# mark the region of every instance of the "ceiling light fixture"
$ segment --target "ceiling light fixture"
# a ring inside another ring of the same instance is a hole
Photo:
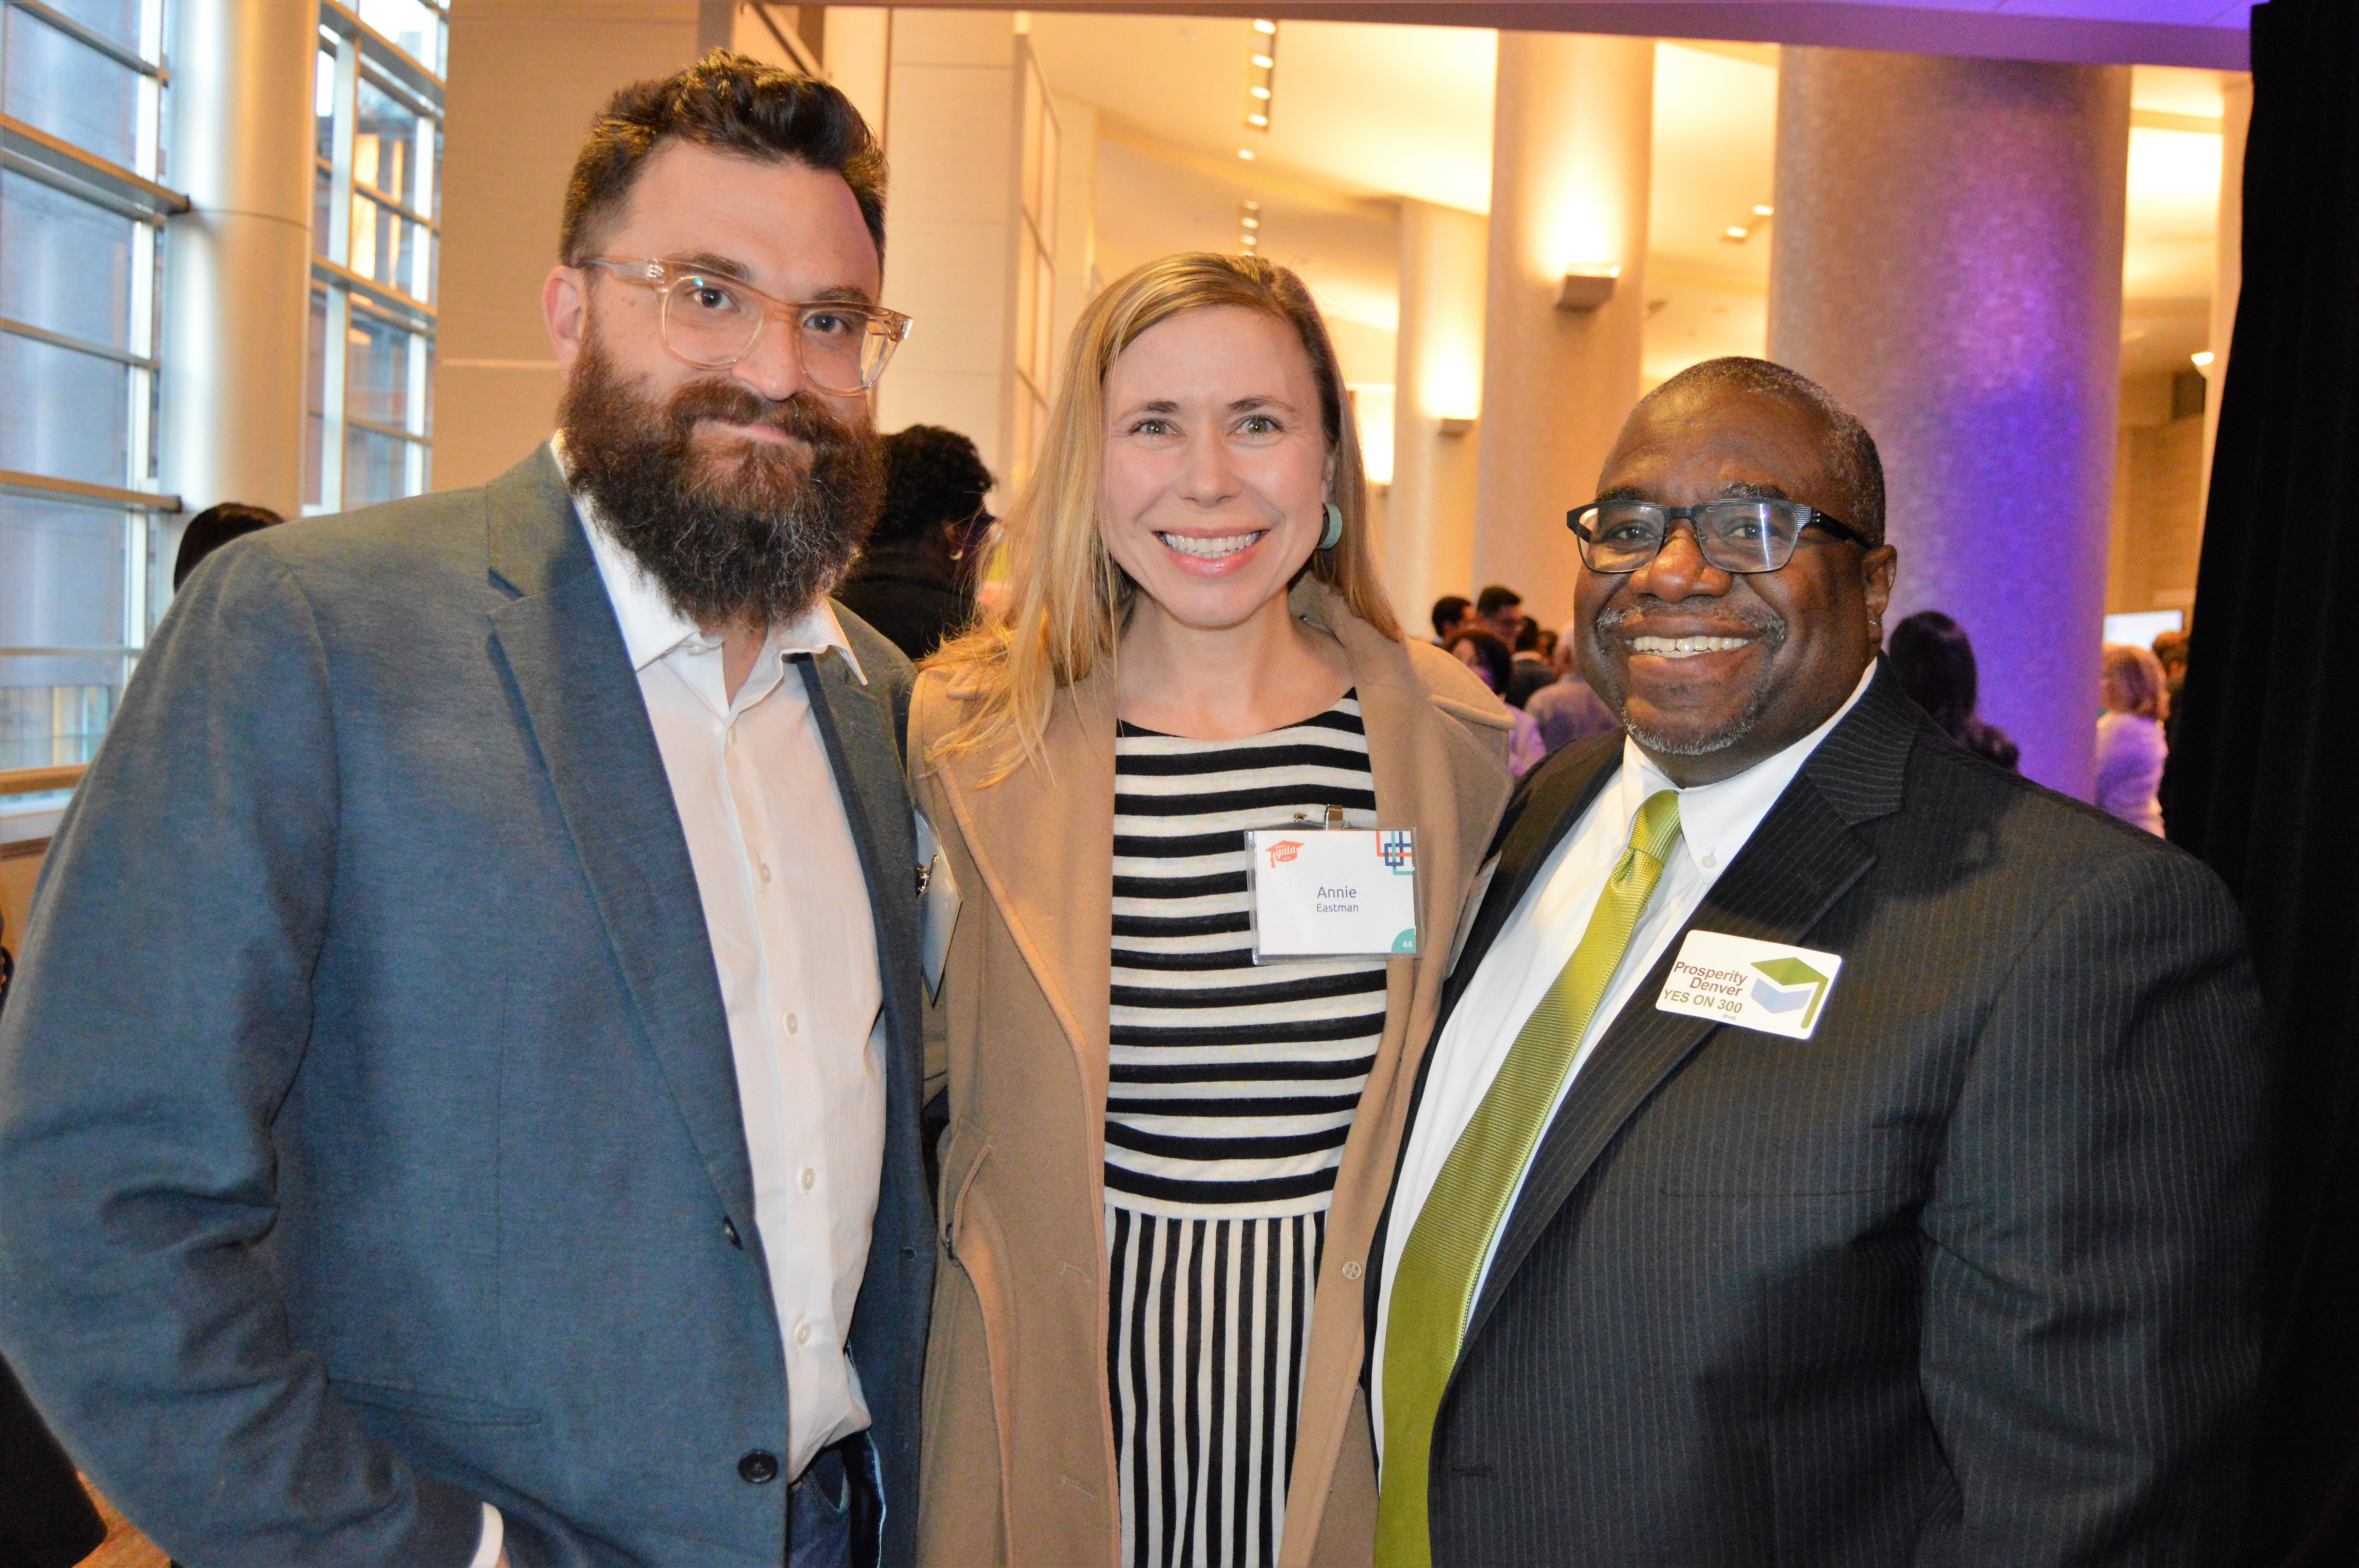
[[[1247,129],[1267,135],[1271,122],[1275,64],[1277,51],[1276,21],[1266,19],[1256,20],[1248,51],[1248,68],[1244,120]]]
[[[2200,369],[2210,367],[2215,361],[2215,354],[2210,351],[2196,351],[2190,356],[2192,363]]]
[[[1735,243],[1744,243],[1750,236],[1751,230],[1745,226],[1731,225],[1723,231],[1722,238],[1726,242]]]
[[[1250,149],[1239,148],[1237,155],[1241,160],[1251,161],[1255,159],[1256,155]]]
[[[1755,204],[1751,210],[1752,215],[1757,218],[1767,219],[1774,215],[1774,208],[1767,204]]]

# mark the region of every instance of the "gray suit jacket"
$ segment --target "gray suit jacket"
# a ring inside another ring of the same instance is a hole
[[[1803,767],[1688,926],[1840,953],[1844,967],[1807,1043],[1655,1010],[1677,940],[1603,1033],[1539,1145],[1502,1235],[1436,1424],[1429,1491],[1434,1562],[1444,1568],[1558,1564],[1863,1568],[1904,1564],[2216,1564],[2232,1559],[2258,1344],[2254,1283],[2261,1220],[2264,1064],[2259,1007],[2236,910],[2215,875],[2180,850],[1958,751],[1902,696],[1887,668]],[[1618,736],[1560,752],[1527,779],[1500,828],[1498,867],[1444,1000],[1451,1007],[1548,857],[1621,762]]]
[[[613,611],[560,479],[544,449],[492,484],[269,531],[232,545],[191,579],[165,619],[51,851],[0,1042],[0,1347],[95,1483],[172,1553],[204,1568],[464,1564],[477,1541],[482,1498],[505,1511],[517,1564],[777,1565],[784,1558],[785,1485],[740,1478],[741,1457],[788,1447],[786,1370],[761,1249],[724,1011],[684,837]],[[834,655],[801,665],[867,876],[888,1020],[888,1126],[880,1210],[852,1340],[885,1462],[890,1562],[909,1557],[918,1445],[918,1397],[933,1253],[919,1145],[920,946],[912,821],[899,755],[910,672],[889,643],[847,618],[866,687]]]

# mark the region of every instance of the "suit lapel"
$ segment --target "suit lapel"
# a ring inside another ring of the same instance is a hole
[[[688,848],[654,736],[608,596],[554,463],[544,448],[486,491],[491,572],[518,597],[490,613],[492,637],[508,672],[591,889],[636,1014],[727,1214],[742,1236],[755,1237],[752,1184],[726,1018]]]
[[[1688,922],[1674,937],[1598,1043],[1535,1152],[1516,1206],[1506,1221],[1464,1337],[1471,1344],[1539,1237],[1612,1139],[1718,1025],[1703,1019],[1658,1011],[1653,1006],[1688,931],[1700,929],[1798,945],[1875,860],[1855,825],[1899,808],[1906,759],[1915,738],[1918,718],[1886,669],[1881,669],[1854,710],[1819,747]]]
[[[843,804],[868,887],[881,967],[896,980],[907,978],[896,970],[915,963],[919,947],[919,913],[915,882],[917,858],[912,813],[888,708],[875,697],[840,652],[832,649],[822,657],[796,660],[823,738],[839,795]],[[913,987],[889,983],[885,989],[889,1023],[907,1039],[915,1037],[915,1018],[904,1016],[908,1001],[919,993]],[[896,1064],[897,1077],[907,1064]]]
[[[1538,770],[1510,803],[1495,837],[1494,852],[1500,861],[1445,990],[1437,1034],[1505,924],[1525,896],[1555,849],[1617,773],[1623,758],[1623,740],[1618,732],[1569,747]]]

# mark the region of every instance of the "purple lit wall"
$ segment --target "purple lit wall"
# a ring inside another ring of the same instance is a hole
[[[1944,610],[1969,631],[1980,662],[1983,717],[2017,740],[2027,776],[2083,798],[2089,796],[2116,429],[2130,73],[2126,68],[1998,61],[1788,47],[1781,61],[1768,354],[1824,384],[1864,421],[1882,449],[1890,494],[1888,538],[1899,550],[1899,583],[1886,625],[1921,608]]]

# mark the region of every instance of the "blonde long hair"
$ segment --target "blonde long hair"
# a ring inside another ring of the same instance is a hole
[[[1104,438],[1103,382],[1113,362],[1143,332],[1186,311],[1220,307],[1242,308],[1281,319],[1295,330],[1311,363],[1333,472],[1329,496],[1343,515],[1343,537],[1333,549],[1314,548],[1306,570],[1336,590],[1353,615],[1395,642],[1403,636],[1385,593],[1366,521],[1366,489],[1356,427],[1337,354],[1315,303],[1297,274],[1259,258],[1197,252],[1168,257],[1136,269],[1091,303],[1073,330],[1042,452],[1005,526],[1012,589],[1003,609],[928,660],[967,701],[965,719],[940,741],[925,762],[972,751],[988,755],[998,778],[1025,760],[1038,761],[1056,696],[1111,660],[1137,588],[1104,547],[1100,527]]]

